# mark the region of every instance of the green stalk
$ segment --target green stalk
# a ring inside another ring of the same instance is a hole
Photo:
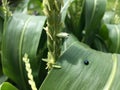
[[[46,30],[47,38],[47,42],[48,52],[49,50],[48,55],[47,64],[47,68],[50,69],[54,66],[55,62],[58,58],[60,56],[61,50],[61,40],[58,36],[57,38],[57,33],[58,35],[61,31],[62,24],[61,21],[61,13],[60,13],[63,2],[62,4],[62,0],[43,0],[44,8],[44,12],[47,17],[47,25],[45,29]]]

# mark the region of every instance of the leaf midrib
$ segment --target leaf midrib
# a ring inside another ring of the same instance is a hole
[[[107,81],[103,90],[110,90],[111,87],[115,77],[117,69],[117,63],[118,59],[117,58],[117,54],[112,54],[113,66],[109,77]]]
[[[90,24],[92,22],[95,12],[97,4],[97,0],[94,0],[94,5],[91,18],[90,20]]]
[[[25,83],[25,81],[22,68],[22,48],[24,36],[24,34],[26,30],[26,28],[28,24],[31,19],[31,17],[29,17],[26,21],[22,29],[22,32],[20,37],[19,48],[19,65],[21,77],[24,82],[23,83]],[[25,85],[26,84],[24,84],[24,85]]]

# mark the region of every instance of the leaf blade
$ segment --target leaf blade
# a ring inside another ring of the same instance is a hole
[[[96,33],[98,33],[99,27],[103,16],[105,11],[106,4],[106,0],[90,0],[92,1],[86,0],[85,4],[86,8],[85,13],[86,16],[84,17],[86,17],[85,30],[86,31],[84,39],[85,43],[89,44],[90,45],[91,45]]]
[[[4,38],[2,45],[2,56],[3,72],[16,83],[17,83],[19,87],[25,90],[27,90],[29,86],[27,80],[28,82],[28,80],[25,69],[24,64],[22,61],[22,58],[25,53],[27,53],[29,55],[30,61],[32,68],[33,74],[34,74],[34,78],[39,77],[37,76],[39,72],[38,71],[39,68],[36,69],[32,67],[35,66],[39,67],[40,64],[37,63],[39,62],[38,60],[34,60],[36,56],[37,52],[37,50],[41,35],[44,23],[45,23],[46,17],[44,16],[31,16],[23,14],[14,14],[8,21],[6,26],[5,29],[6,29],[3,36]],[[37,28],[35,29],[33,31],[33,28]],[[35,46],[34,44],[35,42]],[[34,47],[34,51],[33,49]],[[14,26],[16,27],[13,27]]]
[[[46,89],[55,90],[76,90],[103,90],[107,82],[111,76],[112,74],[114,77],[113,81],[112,79],[112,83],[109,87],[115,90],[118,90],[120,87],[120,83],[118,79],[119,79],[120,72],[119,71],[120,63],[118,59],[119,59],[120,55],[116,54],[118,63],[114,62],[114,58],[112,58],[113,55],[109,53],[105,53],[98,51],[93,50],[89,48],[85,48],[83,44],[78,42],[76,42],[68,48],[60,58],[56,64],[61,65],[62,68],[60,69],[55,69],[55,68],[50,72],[45,80],[39,90],[48,90]],[[114,72],[114,67],[116,68],[116,72],[112,73],[112,68]],[[89,63],[87,64],[85,64],[86,59]],[[117,67],[116,65],[117,63]]]
[[[119,31],[120,25],[118,24],[119,25],[111,24],[105,24],[106,28],[105,29],[108,33],[108,37],[106,39],[107,43],[106,41],[109,51],[113,53],[120,53],[120,49],[119,51],[120,47],[120,29]],[[104,31],[103,30],[103,32],[104,32]]]

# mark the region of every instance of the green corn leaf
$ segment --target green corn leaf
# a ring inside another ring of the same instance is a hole
[[[44,16],[31,16],[23,14],[15,14],[10,18],[9,18],[8,22],[7,22],[3,36],[2,51],[2,58],[3,70],[4,74],[8,76],[11,79],[23,90],[28,90],[28,81],[25,68],[24,63],[22,59],[25,53],[27,53],[30,60],[30,62],[33,74],[35,81],[38,80],[38,75],[40,64],[40,60],[37,60],[36,57],[38,46],[40,39],[43,28],[44,22],[45,24],[46,17]]]
[[[74,41],[61,56],[60,58],[56,64],[61,66],[61,69],[55,68],[52,69],[49,73],[39,90],[119,90],[120,86],[119,77],[120,73],[119,70],[120,66],[119,62],[120,64],[119,58],[120,60],[120,55],[116,54],[105,53],[98,51],[93,50],[85,47],[87,46],[82,43],[75,41]],[[70,41],[71,38],[70,38],[65,42]]]
[[[106,44],[102,37],[101,37],[98,35],[96,35],[93,43],[92,48],[95,48],[93,49],[97,50],[105,52],[108,52],[108,49]]]
[[[98,33],[100,24],[101,22],[101,20],[104,14],[106,6],[106,0],[86,0],[85,5],[85,18],[86,16],[85,21],[85,31],[86,31],[84,40],[87,44],[91,45],[93,41],[95,34]]]
[[[107,46],[109,52],[116,53],[120,53],[120,25],[118,24],[119,25],[111,24],[105,24],[107,23],[103,24],[102,28],[100,29],[100,33],[99,34],[104,40]]]
[[[19,90],[17,88],[8,82],[5,82],[0,85],[0,90]]]
[[[107,41],[108,47],[110,52],[116,53],[120,53],[120,25],[119,24],[117,25],[111,24],[107,24],[106,27],[108,31],[108,38],[107,39],[108,43]]]
[[[65,40],[67,40],[67,42],[65,41],[63,45],[63,49],[62,53],[66,51],[71,45],[77,42],[78,42],[78,40],[74,35],[70,34],[69,37],[70,38]],[[85,48],[90,48],[88,45],[81,43]]]
[[[99,33],[100,37],[104,39],[105,42],[107,40],[109,35],[108,36],[109,32],[108,34],[108,28],[107,30],[106,24],[102,23]]]

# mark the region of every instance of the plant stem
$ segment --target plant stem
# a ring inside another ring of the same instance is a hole
[[[49,69],[51,69],[55,63],[55,62],[58,58],[60,54],[61,50],[61,41],[59,37],[57,37],[57,33],[58,35],[61,31],[62,24],[61,23],[61,13],[60,13],[62,5],[62,0],[45,0],[43,1],[44,5],[44,12],[47,17],[47,27],[45,28],[47,35],[47,45],[49,52],[48,52],[47,67]]]

